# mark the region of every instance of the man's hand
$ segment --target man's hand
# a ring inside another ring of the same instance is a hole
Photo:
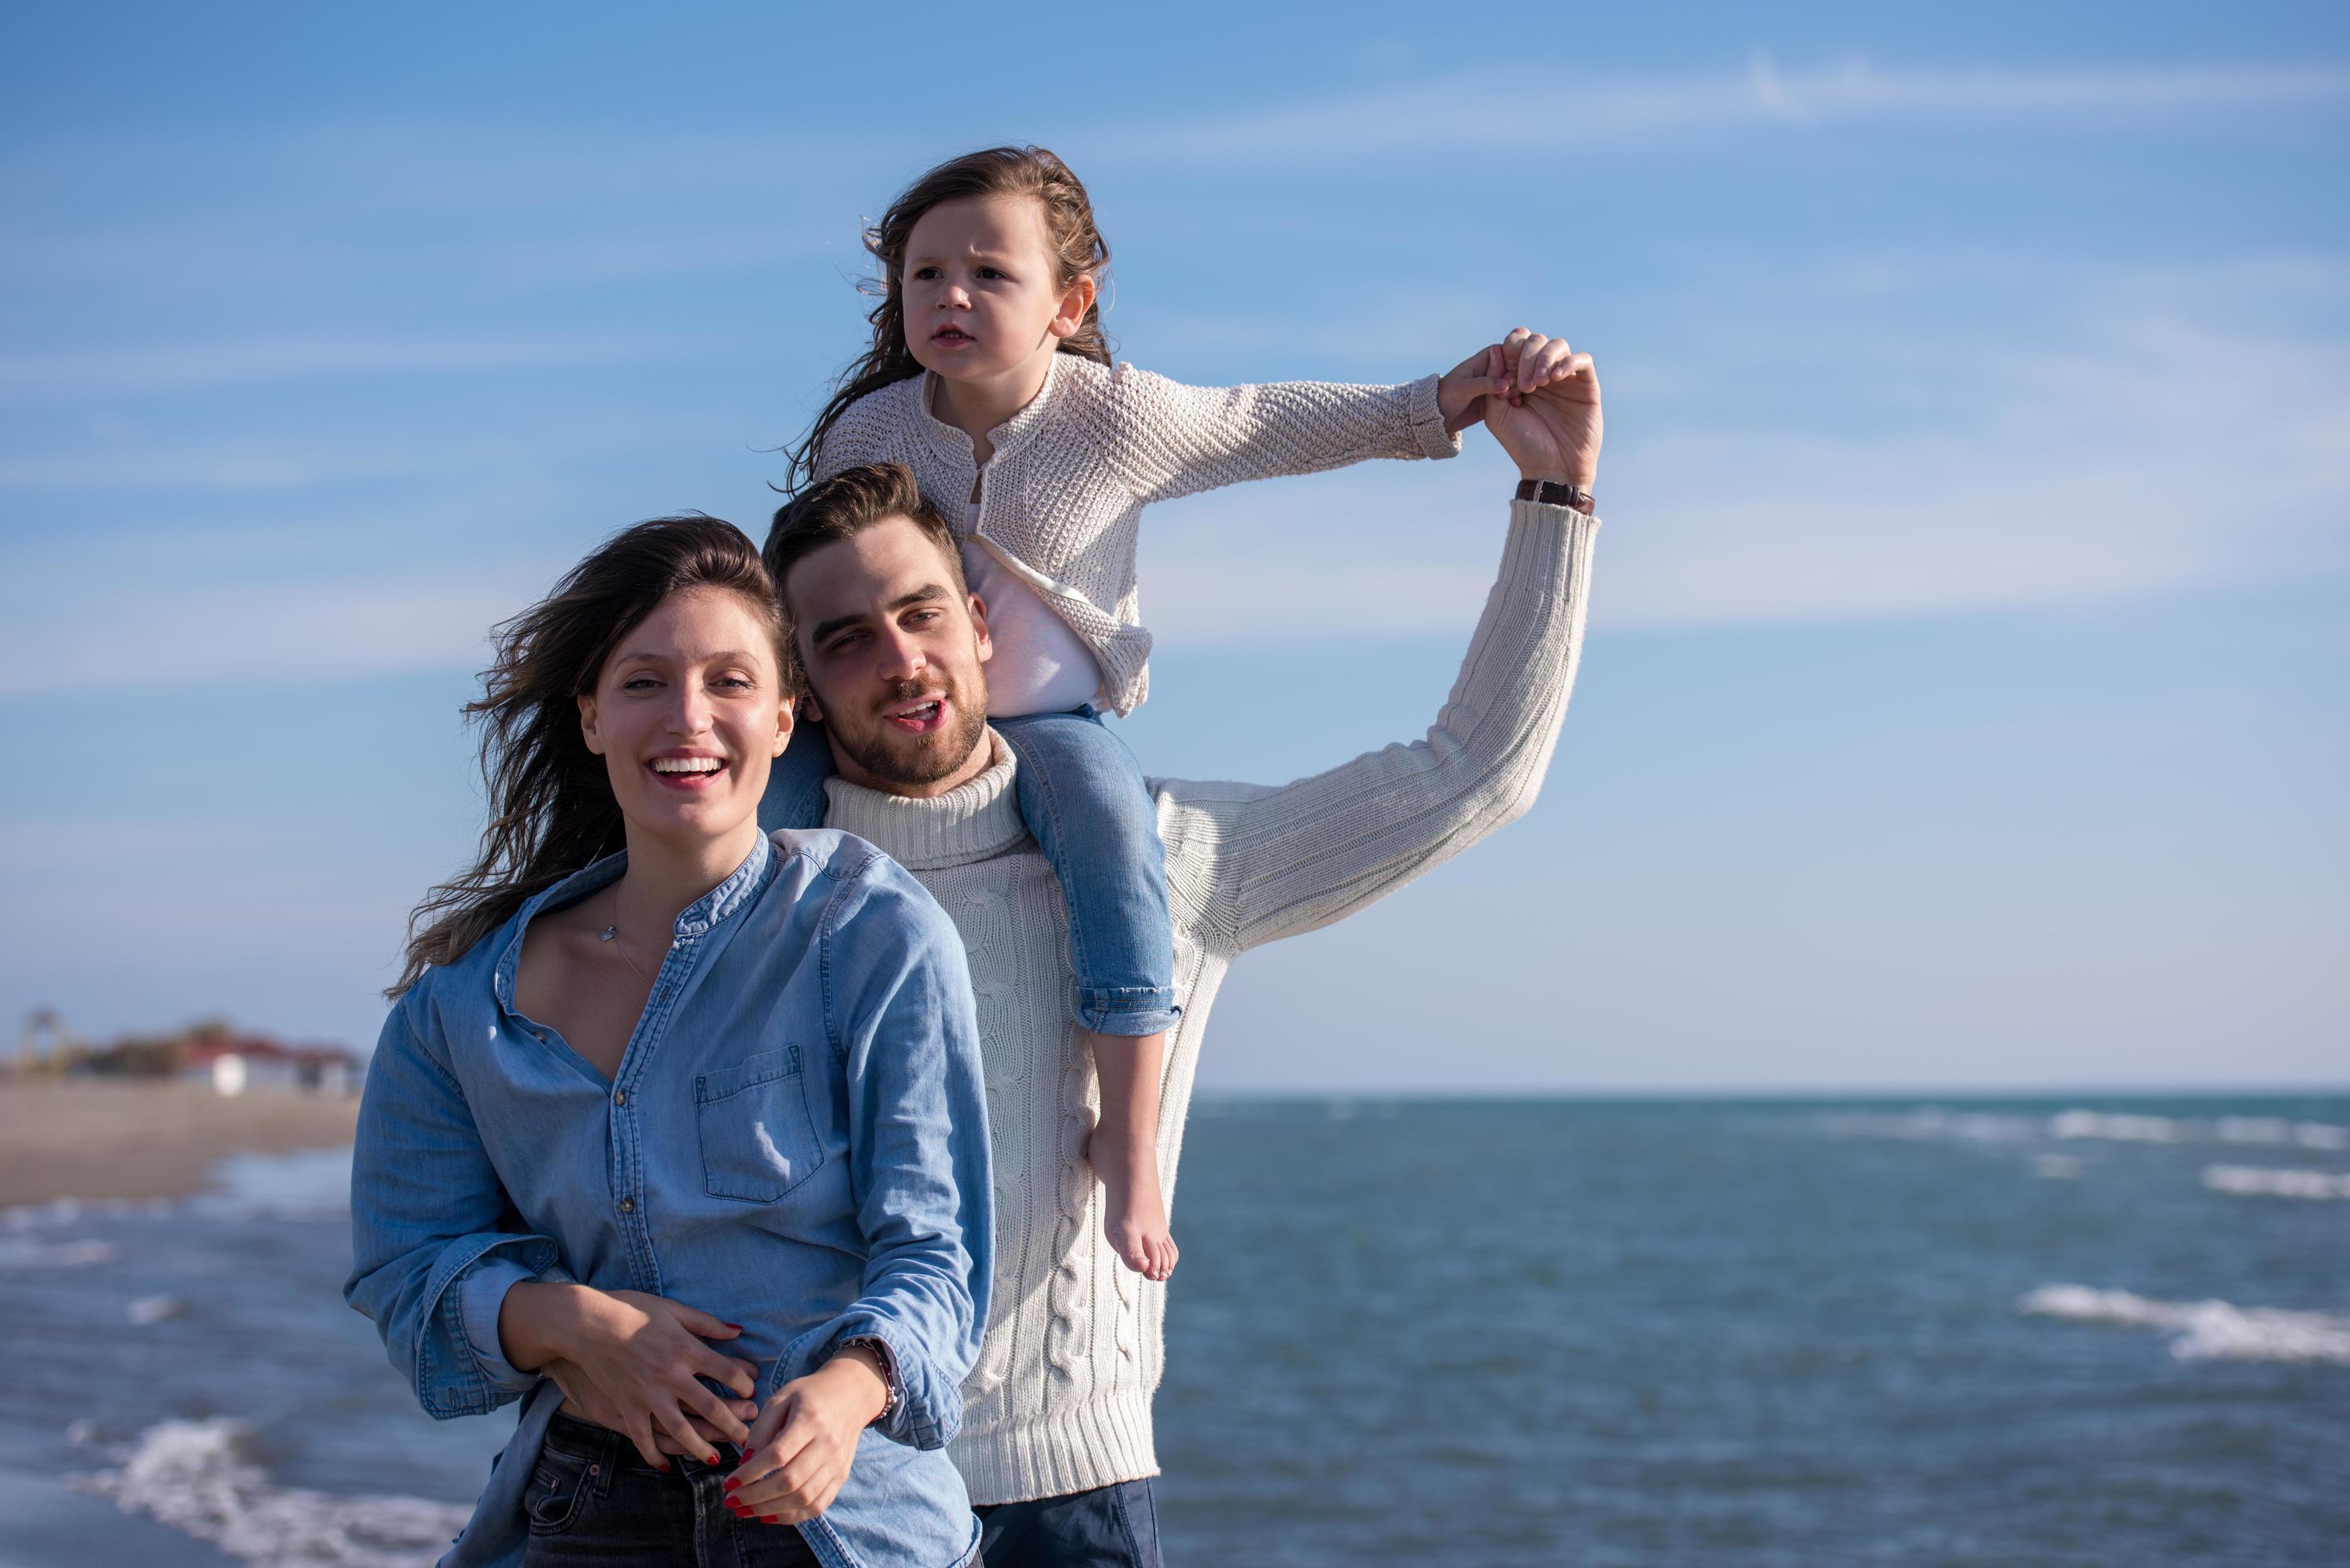
[[[849,1474],[860,1433],[883,1410],[889,1388],[873,1352],[857,1345],[837,1354],[822,1368],[779,1388],[752,1428],[743,1460],[725,1483],[728,1506],[740,1517],[759,1518],[769,1523],[796,1524],[819,1514],[828,1506]]]
[[[511,1287],[501,1308],[499,1328],[503,1347],[515,1366],[553,1376],[583,1417],[628,1436],[649,1464],[662,1466],[664,1447],[718,1462],[712,1438],[739,1444],[747,1437],[746,1420],[701,1380],[707,1378],[747,1402],[755,1391],[759,1369],[748,1361],[723,1356],[706,1342],[736,1338],[741,1329],[669,1298],[626,1291],[607,1293],[575,1284],[525,1282]]]
[[[1484,422],[1525,478],[1567,483],[1587,491],[1595,488],[1603,429],[1600,389],[1591,355],[1574,352],[1565,338],[1552,338],[1520,327],[1486,351],[1485,376],[1504,389],[1486,396],[1482,406]]]
[[[629,1413],[577,1364],[558,1358],[537,1368],[564,1392],[563,1412],[618,1432],[626,1428]],[[655,1447],[660,1455],[669,1457],[690,1456],[707,1461],[718,1443],[736,1440],[698,1416],[689,1419],[691,1440],[683,1439],[666,1429],[655,1429]],[[745,1433],[760,1409],[754,1400],[727,1400],[727,1407]]]

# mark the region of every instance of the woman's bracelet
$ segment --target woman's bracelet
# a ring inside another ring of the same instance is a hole
[[[885,1404],[868,1425],[877,1424],[887,1419],[897,1408],[899,1397],[899,1384],[894,1358],[887,1343],[877,1336],[862,1335],[844,1340],[837,1349],[843,1352],[852,1347],[862,1347],[869,1351],[879,1363],[885,1391]]]

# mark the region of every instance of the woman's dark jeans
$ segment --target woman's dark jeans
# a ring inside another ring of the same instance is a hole
[[[738,1459],[732,1447],[720,1445],[721,1466],[678,1457],[665,1474],[649,1467],[625,1436],[558,1414],[549,1428],[525,1502],[530,1523],[525,1568],[609,1568],[621,1564],[675,1564],[706,1568],[818,1568],[818,1561],[795,1528],[738,1519],[723,1504],[723,1482]]]

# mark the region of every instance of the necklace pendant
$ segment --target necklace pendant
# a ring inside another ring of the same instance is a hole
[[[599,934],[599,940],[606,942],[613,941],[617,934],[617,924],[606,927]]]

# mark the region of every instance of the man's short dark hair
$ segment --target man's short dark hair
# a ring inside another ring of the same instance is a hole
[[[910,469],[897,462],[875,462],[852,467],[809,485],[776,510],[762,555],[775,585],[793,645],[796,649],[796,624],[785,587],[790,569],[801,560],[829,544],[852,539],[874,524],[899,516],[909,519],[936,545],[947,565],[955,592],[968,593],[962,568],[960,539],[942,514],[922,496]]]

